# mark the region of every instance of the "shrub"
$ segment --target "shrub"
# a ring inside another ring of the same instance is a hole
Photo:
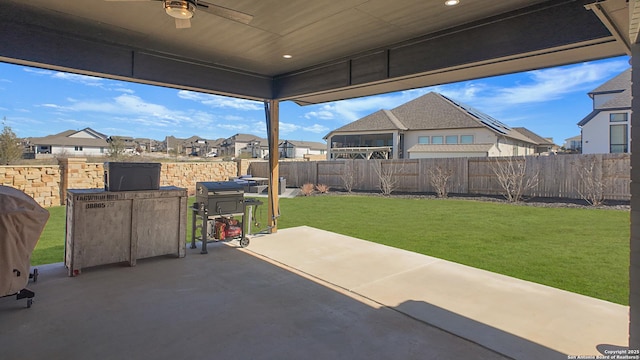
[[[317,184],[315,188],[319,193],[325,194],[329,192],[330,188],[328,185],[322,184]]]
[[[379,187],[383,195],[387,196],[389,195],[398,188],[400,184],[398,175],[404,170],[404,161],[400,164],[392,161],[387,163],[386,167],[382,160],[378,166],[374,166],[374,170],[380,182]]]
[[[436,190],[437,197],[442,198],[446,198],[448,194],[448,186],[450,177],[454,174],[452,169],[445,169],[439,165],[434,168],[429,168],[428,172],[431,184]]]
[[[344,189],[349,193],[351,193],[354,187],[358,185],[357,175],[354,171],[353,167],[353,160],[348,160],[344,165],[342,174],[340,175],[343,185]]]
[[[498,182],[503,190],[503,194],[509,202],[519,202],[522,198],[525,192],[535,188],[538,184],[539,178],[539,170],[527,171],[527,161],[526,157],[516,158],[518,157],[508,157],[500,159],[496,157],[491,163],[492,170],[496,176]]]
[[[314,191],[314,185],[310,183],[306,183],[301,187],[301,191],[304,196],[310,196]]]

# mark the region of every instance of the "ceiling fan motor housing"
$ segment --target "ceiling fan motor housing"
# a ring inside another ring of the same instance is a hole
[[[164,7],[167,14],[177,19],[189,19],[193,17],[195,11],[196,5],[196,0],[164,0]]]

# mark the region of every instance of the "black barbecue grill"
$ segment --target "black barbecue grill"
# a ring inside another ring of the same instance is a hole
[[[251,221],[246,214],[247,207],[261,205],[261,201],[249,201],[244,199],[244,189],[243,185],[233,181],[224,182],[196,182],[196,201],[193,206],[192,235],[191,248],[196,248],[195,241],[195,233],[196,227],[200,227],[202,236],[202,244],[201,253],[207,254],[207,241],[223,241],[238,240],[241,247],[249,246],[249,240],[246,236],[247,226]],[[195,225],[198,219],[202,221],[201,225]]]
[[[196,183],[196,201],[200,207],[207,211],[209,215],[234,215],[239,216],[244,214],[244,189],[242,185],[232,181],[225,182],[200,182]]]

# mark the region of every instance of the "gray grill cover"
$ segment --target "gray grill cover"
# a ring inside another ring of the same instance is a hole
[[[30,267],[30,257],[49,217],[49,212],[43,208],[32,198],[21,191],[7,186],[0,186],[0,296],[15,294],[26,287],[29,279]]]

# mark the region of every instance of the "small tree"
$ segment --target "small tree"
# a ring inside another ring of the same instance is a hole
[[[381,189],[382,194],[388,196],[399,187],[399,174],[403,171],[404,167],[404,163],[399,165],[397,161],[391,161],[386,167],[381,161],[377,167],[374,163],[374,170],[380,181],[379,186],[380,191]]]
[[[501,159],[495,158],[491,162],[491,168],[496,176],[499,183],[503,190],[503,194],[509,202],[516,202],[520,201],[524,193],[538,185],[539,177],[539,171],[534,171],[531,176],[527,176],[527,160],[525,156],[519,159],[511,157]]]
[[[115,160],[121,159],[124,156],[125,152],[125,145],[122,139],[118,137],[109,137],[107,140],[108,144],[109,142],[108,157],[109,157]]]
[[[2,132],[0,135],[0,165],[8,165],[22,158],[22,147],[20,141],[10,127],[5,125],[6,118],[4,118],[3,123],[4,127]]]
[[[453,169],[445,169],[439,165],[435,167],[428,169],[428,172],[431,185],[435,188],[437,197],[442,198],[446,198],[448,194],[448,190],[449,180],[453,173]]]

